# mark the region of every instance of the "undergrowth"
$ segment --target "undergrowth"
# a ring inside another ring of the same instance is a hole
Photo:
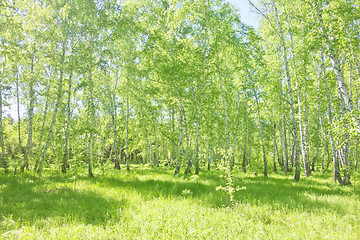
[[[216,187],[226,184],[226,180],[220,177],[221,171],[216,170],[201,172],[199,176],[173,175],[173,170],[164,167],[156,168],[133,165],[130,172],[124,170],[118,171],[108,167],[104,173],[96,172],[95,178],[87,178],[85,168],[64,175],[45,169],[41,178],[29,173],[14,175],[0,173],[0,239],[360,239],[360,211],[359,186],[350,186],[342,187],[333,182],[330,172],[324,174],[316,173],[306,179],[302,177],[299,183],[292,182],[292,177],[273,174],[268,178],[241,173],[237,168],[232,174],[233,184],[246,187],[246,191],[233,192],[234,205],[233,209],[226,191],[216,191]]]

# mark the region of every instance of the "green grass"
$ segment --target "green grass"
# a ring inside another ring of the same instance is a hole
[[[44,172],[43,177],[34,177],[32,173],[25,173],[17,176],[0,174],[0,239],[360,239],[360,188],[356,185],[341,187],[334,183],[330,172],[325,174],[315,173],[308,179],[302,178],[299,183],[294,183],[291,176],[284,176],[273,174],[268,178],[241,173],[235,169],[234,176],[235,186],[246,187],[246,190],[235,192],[236,208],[229,207],[229,199],[224,191],[216,191],[216,186],[225,185],[224,179],[219,177],[222,173],[217,171],[201,172],[200,176],[173,176],[173,170],[166,168],[151,168],[144,166],[133,166],[129,173],[124,170],[118,171],[108,168],[105,175],[98,171],[94,179],[86,177],[85,170],[79,174],[69,173],[65,175],[55,174],[49,170]]]

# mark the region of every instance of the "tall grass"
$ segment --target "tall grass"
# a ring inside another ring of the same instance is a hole
[[[44,171],[43,177],[36,177],[28,173],[15,176],[0,173],[0,239],[360,239],[360,188],[356,186],[341,187],[333,182],[331,173],[322,174],[316,173],[308,179],[302,178],[299,183],[293,183],[292,178],[274,174],[266,178],[241,173],[236,169],[233,175],[234,184],[247,189],[235,193],[235,208],[230,208],[229,196],[224,191],[216,191],[217,186],[226,184],[219,171],[201,172],[200,176],[173,175],[173,170],[165,168],[155,168],[133,165],[132,171],[107,169],[105,175],[98,171],[95,178],[87,178],[85,169],[63,175],[56,174],[50,170]]]

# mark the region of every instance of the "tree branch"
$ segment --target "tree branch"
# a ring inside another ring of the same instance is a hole
[[[250,4],[251,5],[256,9],[258,13],[264,17],[269,23],[271,27],[276,33],[280,38],[280,34],[278,32],[277,28],[275,28],[268,16],[261,11],[251,0],[248,0],[248,1]]]

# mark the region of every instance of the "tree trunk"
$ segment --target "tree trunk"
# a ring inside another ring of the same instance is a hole
[[[248,129],[247,117],[247,113],[246,113],[245,130],[244,144],[243,153],[242,170],[243,173],[246,173],[246,156],[248,137],[249,132]]]
[[[191,145],[191,136],[189,136],[189,131],[187,123],[186,116],[184,117],[184,121],[186,128],[185,126],[186,143],[185,161],[186,165],[187,164],[184,174],[189,174],[191,172],[192,162],[192,158],[190,157]]]
[[[150,137],[150,133],[149,129],[147,133],[146,137],[147,135],[146,151],[146,160],[147,164],[152,164],[151,153],[151,142]]]
[[[41,129],[40,130],[40,134],[41,134],[39,142],[40,144],[42,143],[42,139],[45,134],[44,131],[45,126],[46,122],[47,115],[49,106],[49,99],[50,93],[49,95],[50,90],[51,76],[48,76],[48,79],[45,91],[45,104],[43,112],[42,125]]]
[[[282,112],[281,122],[280,136],[281,138],[282,150],[283,160],[284,172],[285,176],[289,170],[289,156],[287,140],[287,134],[284,114]]]
[[[120,163],[118,149],[117,133],[116,122],[116,117],[117,113],[116,108],[114,105],[113,99],[112,101],[112,112],[111,116],[112,120],[113,140],[113,150],[115,154],[115,158],[114,163],[115,161],[114,169],[120,170]],[[113,98],[113,96],[111,97]]]
[[[320,123],[321,129],[322,127],[321,110],[321,98],[320,100],[321,92],[321,82],[320,77],[319,75],[318,88],[318,107],[317,116],[318,122]],[[311,171],[315,171],[315,162],[318,157],[319,153],[319,142],[320,140],[318,128],[317,126],[316,143],[316,154],[314,158],[313,158]],[[322,159],[322,171],[324,168],[324,159]],[[320,73],[321,75],[321,72]],[[322,135],[322,132],[321,133]]]
[[[207,135],[207,156],[208,162],[207,166],[208,172],[210,170],[211,158],[210,152],[209,149],[209,138]]]
[[[71,118],[71,101],[72,81],[72,73],[70,73],[69,80],[68,89],[67,108],[67,119],[65,135],[64,153],[63,160],[61,165],[61,169],[62,173],[66,173],[66,171],[69,159],[69,150],[70,132],[70,128],[71,122],[70,124]]]
[[[87,150],[88,154],[87,159],[88,167],[88,171],[89,177],[94,177],[92,170],[92,151],[91,146],[92,148],[92,143],[91,130],[90,133],[87,134],[88,136]]]
[[[281,168],[281,170],[284,172],[285,176],[287,172],[284,165],[284,161],[281,159],[281,155],[279,154],[279,150],[277,145],[276,134],[276,124],[274,124],[274,152],[275,150],[274,154],[274,156],[276,151],[276,154],[278,163]],[[280,134],[281,133],[281,129],[279,129]]]
[[[165,138],[166,137],[162,136],[162,149],[163,155],[162,153],[163,157],[163,161],[167,162],[169,161],[167,152],[165,144]]]
[[[290,172],[294,171],[293,170],[294,156],[296,149],[295,151],[296,145],[295,147],[295,142],[293,142],[293,144],[292,148],[289,149],[291,149],[290,164]]]
[[[359,156],[358,151],[358,139],[356,139],[355,142],[356,142],[355,145],[355,159],[354,170],[357,171],[358,165],[358,160]]]
[[[204,97],[203,90],[206,79],[206,68],[207,60],[206,55],[207,57],[206,50],[206,42],[207,38],[206,37],[207,29],[205,25],[205,43],[204,50],[203,55],[204,53],[203,66],[203,76],[200,88],[200,94],[199,92],[200,98],[200,106],[195,105],[195,112],[197,121],[196,122],[196,128],[194,145],[192,158],[188,157],[188,163],[186,171],[185,169],[185,174],[186,174],[190,173],[190,169],[193,163],[195,166],[195,174],[197,175],[199,174],[198,143],[199,133],[200,131],[202,106],[203,102],[203,95]],[[206,8],[205,13],[205,18],[206,16],[207,10]],[[194,102],[196,102],[196,98],[194,96]],[[220,77],[220,72],[219,75]]]
[[[247,162],[248,165],[251,166],[251,162],[252,150],[252,139],[251,124],[249,124],[248,133],[249,131],[248,139],[249,137],[249,152]]]
[[[198,124],[196,131],[195,141],[193,153],[193,157],[192,162],[194,163],[195,169],[195,174],[198,175],[199,173],[199,165],[198,150],[199,150],[198,146],[198,142],[200,127]]]
[[[310,176],[308,158],[307,148],[306,146],[305,123],[303,123],[307,120],[303,119],[303,113],[300,95],[301,89],[300,89],[297,81],[296,80],[296,85],[298,92],[298,96],[299,116],[299,125],[300,135],[301,151],[303,160],[305,175],[305,177],[309,177]]]
[[[238,134],[238,129],[240,118],[240,95],[238,91],[237,96],[237,103],[236,108],[238,112],[237,114],[235,128],[235,133],[233,137],[233,146],[231,160],[230,170],[232,171],[234,167],[235,163],[235,159],[236,153],[235,155],[237,142]]]
[[[1,160],[2,166],[5,170],[5,172],[8,172],[8,164],[6,160],[4,152],[5,152],[4,139],[3,121],[2,117],[3,119],[3,85],[5,78],[5,74],[6,60],[6,54],[4,58],[5,58],[2,69],[2,73],[0,85],[0,138],[1,156]]]
[[[336,48],[333,45],[334,40],[330,38],[330,37],[325,27],[322,16],[322,10],[320,6],[319,7],[316,1],[314,3],[315,5],[317,18],[319,23],[319,28],[323,39],[325,43],[326,50],[327,50],[330,61],[332,63],[332,67],[335,74],[339,92],[341,96],[340,98],[340,102],[344,107],[346,112],[352,112],[354,108],[353,105],[352,100],[349,93],[348,88],[344,80],[338,55]],[[346,160],[344,170],[344,178],[341,182],[339,179],[341,173],[337,173],[337,169],[334,170],[336,179],[344,185],[351,184],[350,177],[350,171],[348,162]],[[358,126],[356,127],[360,128],[360,121],[357,116],[355,116],[356,120]]]
[[[115,169],[120,170],[120,164],[118,146],[118,141],[116,121],[117,111],[115,99],[115,93],[110,88],[110,86],[107,86],[109,95],[111,118],[112,123],[113,139],[113,146],[112,150],[113,150],[115,154],[115,158],[114,163],[115,161],[114,167]],[[119,79],[119,72],[117,72],[116,81]],[[117,82],[115,84],[114,90],[116,88],[117,84]]]
[[[37,173],[40,174],[42,169],[42,163],[44,160],[46,156],[46,152],[50,141],[53,129],[56,123],[56,120],[58,109],[60,109],[61,103],[61,99],[63,94],[63,90],[62,90],[64,70],[63,68],[65,57],[66,49],[65,47],[66,41],[63,41],[62,50],[61,60],[60,75],[57,91],[57,98],[55,107],[52,119],[46,141],[43,149],[42,154],[37,167]]]
[[[276,153],[278,153],[277,149],[276,138],[276,124],[274,124],[273,142],[273,172],[277,173],[275,172],[277,172],[276,161]]]
[[[186,115],[184,111],[184,121],[185,129],[186,145],[185,158],[185,162],[187,165],[186,170],[185,168],[184,174],[186,174],[190,173],[190,170],[192,165],[192,161],[190,157],[191,140],[189,134],[189,132]]]
[[[319,120],[321,129],[321,135],[323,143],[323,147],[322,164],[322,172],[326,171],[325,170],[325,159],[327,144],[327,137],[324,132],[323,121],[321,116],[319,116]]]
[[[246,99],[244,103],[245,111],[245,131],[244,142],[243,159],[241,166],[241,169],[243,173],[246,173],[246,148],[248,140],[249,133],[248,112],[247,107],[247,103]]]
[[[224,92],[222,83],[222,79],[221,75],[220,68],[219,58],[217,58],[217,66],[220,89],[221,97],[223,105],[223,113],[225,124],[225,136],[226,140],[225,153],[225,159],[223,160],[228,161],[225,163],[227,167],[230,167],[229,154],[228,149],[229,151],[229,141],[228,124],[227,113],[225,95],[224,97]]]
[[[297,91],[298,91],[297,95],[298,99],[299,119],[300,141],[301,147],[301,151],[304,167],[305,178],[310,176],[310,170],[308,158],[307,137],[307,125],[306,110],[305,99],[305,88],[303,91],[304,97],[302,100],[301,97],[301,93],[302,91],[301,86],[302,84],[298,82],[298,78],[294,61],[292,61],[293,68],[296,87]],[[293,57],[295,57],[295,54],[293,50],[293,43],[292,32],[290,35],[290,52]],[[303,65],[305,68],[305,61],[303,61]],[[304,100],[304,103],[301,101]]]
[[[324,169],[328,169],[330,164],[330,153],[328,144],[326,145],[327,157],[327,161],[326,168]]]
[[[156,122],[155,124],[155,166],[157,166],[158,168],[159,164],[159,156],[158,141],[158,136],[157,138],[158,132],[158,127]]]
[[[283,55],[285,66],[286,79],[288,84],[288,90],[290,106],[292,123],[293,132],[294,136],[295,152],[295,174],[294,179],[295,181],[299,181],[300,177],[300,171],[299,150],[299,144],[298,139],[297,124],[295,116],[294,105],[293,99],[292,86],[288,62],[287,51],[280,21],[278,15],[277,9],[275,4],[272,0],[273,9],[274,7],[276,20],[278,26],[283,54]]]
[[[20,106],[20,101],[19,84],[19,78],[17,70],[17,67],[15,66],[14,74],[16,79],[16,95],[17,107],[18,125],[18,143],[20,152],[23,153],[22,143],[21,138],[21,123]],[[22,162],[19,164],[23,164]]]
[[[262,131],[262,126],[260,116],[260,112],[259,107],[258,98],[259,97],[255,96],[256,100],[257,111],[257,115],[259,130],[261,142],[263,155],[264,173],[264,177],[268,177],[267,170],[267,165],[266,154],[264,141]]]
[[[125,111],[127,112],[126,115],[126,167],[127,171],[130,171],[129,161],[130,163],[129,154],[129,146],[128,142],[129,128],[129,117],[130,113],[129,98],[129,72],[127,72],[127,81],[126,85],[127,90],[126,103],[127,110]]]
[[[90,118],[90,127],[88,143],[88,171],[89,177],[94,177],[94,175],[92,171],[92,166],[94,139],[94,130],[96,121],[95,118],[96,118],[95,105],[93,100],[93,96],[94,84],[92,78],[92,71],[90,68],[89,73],[89,95],[90,93],[89,105],[90,109],[89,110],[88,118]]]
[[[26,167],[28,170],[29,160],[32,155],[32,146],[33,122],[33,115],[35,100],[34,79],[34,66],[35,56],[34,58],[35,50],[35,45],[33,55],[31,61],[31,68],[30,66],[31,75],[29,89],[29,97],[28,118],[28,135],[27,142],[24,159],[24,163],[21,167],[21,171],[22,173]]]
[[[182,161],[183,149],[183,123],[183,110],[184,112],[183,108],[182,103],[180,100],[179,107],[179,138],[178,151],[175,171],[174,175],[177,175],[180,171]]]
[[[342,181],[339,168],[339,164],[336,153],[336,149],[334,140],[332,130],[329,130],[329,134],[331,145],[332,154],[334,166],[334,179],[336,179],[341,185],[342,183]],[[322,51],[321,54],[321,67],[322,75],[324,82],[326,93],[328,109],[328,113],[329,123],[331,123],[333,119],[332,118],[332,109],[331,105],[330,94],[328,88],[326,75],[325,68],[324,57]]]
[[[106,156],[105,151],[106,153],[106,142],[107,136],[104,134],[102,138],[100,150],[100,165],[103,167],[105,162]],[[108,132],[109,130],[109,124],[110,126],[109,121],[106,125],[105,130],[106,128]],[[103,175],[105,169],[103,168]]]

